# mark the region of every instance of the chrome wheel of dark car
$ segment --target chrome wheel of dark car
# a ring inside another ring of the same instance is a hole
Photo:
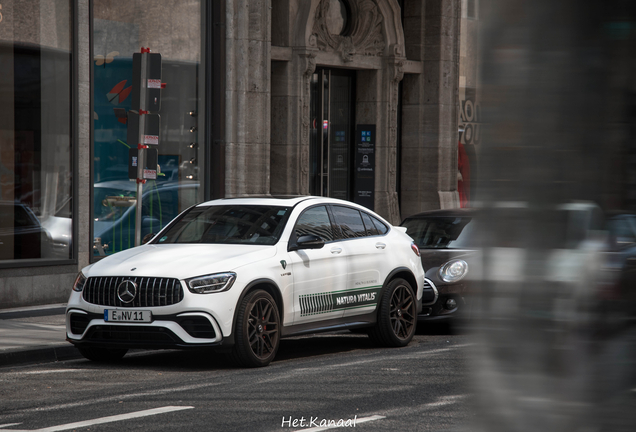
[[[236,327],[236,343],[233,353],[233,357],[244,366],[253,367],[265,366],[273,360],[279,345],[279,336],[280,319],[277,306],[271,295],[264,291],[258,290],[249,294],[244,298],[238,311]]]
[[[385,346],[394,346],[398,347],[407,345],[413,337],[416,329],[417,319],[416,298],[410,285],[405,279],[395,279],[389,283],[382,296],[380,307],[378,313],[378,320],[376,325],[369,334],[372,339],[378,343]]]

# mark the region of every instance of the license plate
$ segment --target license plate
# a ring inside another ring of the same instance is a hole
[[[151,311],[145,310],[109,310],[107,308],[104,312],[104,321],[111,322],[142,322],[147,323],[151,322],[152,318]]]

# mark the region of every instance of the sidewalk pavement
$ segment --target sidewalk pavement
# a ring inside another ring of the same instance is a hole
[[[26,364],[52,362],[82,357],[78,350],[65,339],[65,310],[66,304],[53,304],[50,305],[11,309],[0,309],[0,367],[12,366]]]

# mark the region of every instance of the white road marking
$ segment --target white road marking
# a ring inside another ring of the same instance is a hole
[[[10,372],[6,374],[8,375],[24,375],[43,374],[56,373],[75,372],[79,372],[86,371],[83,369],[57,369],[53,370],[48,370],[34,371],[14,372]]]
[[[459,402],[468,395],[456,395],[454,396],[443,396],[438,399],[438,401],[425,404],[421,405],[422,408],[434,408],[442,406],[451,405]]]
[[[4,428],[6,427],[13,426],[21,424],[22,423],[8,423],[10,424],[6,424],[0,425],[0,428]]]
[[[454,350],[459,348],[463,348],[472,345],[470,344],[464,344],[460,345],[454,345],[450,347],[437,349],[428,351],[424,351],[411,354],[405,354],[398,357],[398,359],[410,359],[415,358],[442,353]],[[369,359],[355,361],[344,363],[336,364],[325,366],[327,368],[335,368],[352,366],[356,366],[362,364],[372,363],[377,362],[384,362],[390,359],[394,359],[397,358],[393,355],[388,355],[386,356],[376,357]]]
[[[146,392],[141,392],[132,394],[118,395],[96,399],[92,399],[84,401],[57,405],[20,410],[21,414],[32,412],[41,412],[73,408],[101,403],[117,401],[134,398],[142,398],[145,396],[152,396],[160,394],[166,394],[174,392],[180,392],[215,386],[223,384],[219,382],[212,383],[205,383],[179,387],[150,390]]]
[[[308,429],[303,429],[297,431],[299,432],[317,432],[324,431],[332,429],[342,428],[346,426],[327,426],[325,427],[316,427]],[[355,424],[365,423],[366,422],[378,420],[386,418],[385,416],[374,415],[374,416],[356,419]]]
[[[152,409],[124,414],[105,417],[84,421],[55,426],[33,430],[20,430],[2,429],[3,432],[54,432],[67,430],[95,425],[131,419],[154,415],[171,412],[195,408],[191,406],[167,406],[164,407]]]

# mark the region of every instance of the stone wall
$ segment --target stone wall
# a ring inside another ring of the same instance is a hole
[[[425,2],[405,0],[405,35],[407,59],[423,62],[423,74],[412,74],[405,77],[403,87],[402,157],[402,181],[401,210],[403,218],[425,210],[458,207],[457,183],[458,103],[460,0],[429,0]]]

